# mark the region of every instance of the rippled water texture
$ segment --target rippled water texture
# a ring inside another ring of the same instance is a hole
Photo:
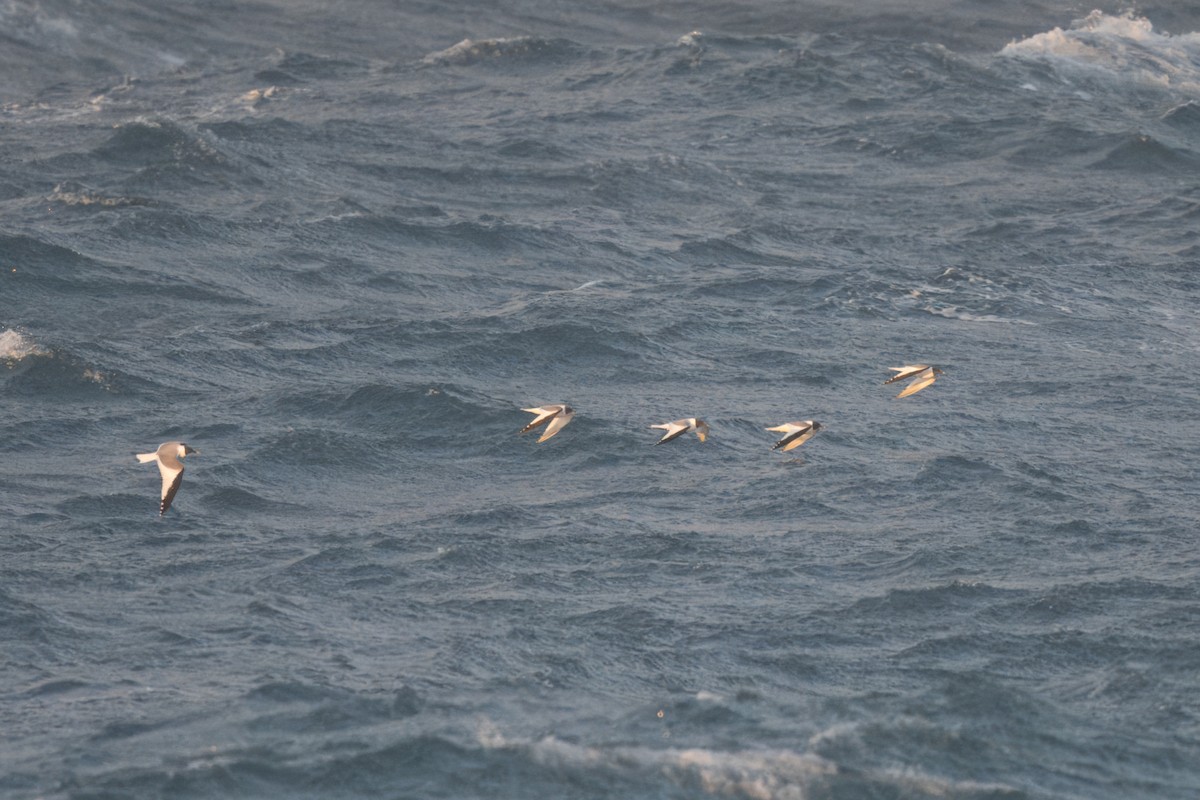
[[[639,798],[1195,798],[1200,792],[1197,373],[1200,368],[1200,14],[1181,3],[1127,15],[1110,8],[1073,20],[1055,6],[879,2],[868,11],[812,3],[418,6],[378,3],[108,4],[0,3],[0,615],[0,796],[16,798],[186,797]],[[171,511],[158,519],[158,470],[133,457],[174,439],[196,448]],[[569,402],[576,417],[547,443],[519,434],[531,406]],[[920,363],[945,370],[934,385],[901,400],[887,368]],[[824,427],[800,449],[772,452],[775,425],[813,419]],[[702,417],[712,433],[655,446],[663,421]]]

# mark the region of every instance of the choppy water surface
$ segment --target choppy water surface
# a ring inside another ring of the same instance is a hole
[[[1198,521],[1200,310],[1200,15],[1180,4],[1142,17],[1104,10],[1073,20],[1056,8],[880,7],[878,14],[772,4],[567,8],[531,3],[498,8],[200,4],[171,10],[127,0],[105,8],[17,1],[0,7],[5,40],[0,180],[0,792],[4,797],[1194,798],[1200,790]],[[157,471],[132,457],[174,438],[198,447],[172,511],[157,519]],[[546,444],[516,435],[531,405],[570,402],[577,418]],[[922,393],[897,401],[887,367],[934,363],[947,373]],[[799,451],[773,454],[768,426],[811,418],[826,427]],[[708,420],[713,434],[654,447],[652,424],[693,415]]]

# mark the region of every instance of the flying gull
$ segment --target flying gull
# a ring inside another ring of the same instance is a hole
[[[524,434],[548,422],[548,426],[537,441],[541,443],[554,436],[571,421],[575,412],[570,406],[563,404],[556,404],[539,407],[522,409],[537,416],[519,432]]]
[[[799,446],[813,437],[817,431],[821,430],[823,426],[817,422],[810,420],[806,421],[798,421],[785,423],[779,426],[765,429],[774,432],[780,432],[785,434],[772,448],[772,450],[781,449],[786,452]]]
[[[196,454],[200,452],[183,443],[174,441],[161,444],[154,453],[136,454],[138,461],[142,463],[157,461],[162,478],[160,516],[164,515],[169,508],[181,484],[184,469],[181,459],[190,454]]]
[[[653,428],[667,431],[655,444],[662,444],[673,440],[690,431],[694,431],[701,442],[704,442],[709,431],[709,426],[705,421],[695,418],[686,418],[671,422],[649,426]]]
[[[888,369],[898,373],[883,383],[886,385],[901,380],[914,379],[896,398],[902,398],[913,394],[933,384],[937,376],[946,374],[938,368],[927,365],[909,365],[901,367]]]

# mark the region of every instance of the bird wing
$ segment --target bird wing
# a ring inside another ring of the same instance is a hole
[[[671,441],[679,437],[689,429],[690,425],[682,420],[658,425],[654,425],[650,427],[666,430],[666,434],[659,440],[655,443],[656,445]]]
[[[913,394],[933,384],[936,379],[936,374],[930,369],[917,375],[917,379],[906,387],[901,393],[897,395],[897,398],[902,398]]]
[[[888,369],[899,373],[893,376],[883,383],[885,385],[911,377],[924,370],[929,369],[929,365],[909,365],[901,367]]]
[[[768,428],[766,430],[774,432],[790,433],[803,428],[803,425],[795,423],[786,423],[779,426]]]
[[[572,419],[573,415],[564,413],[560,411],[555,414],[544,432],[537,441],[541,443],[554,436]]]
[[[160,516],[164,515],[169,508],[181,484],[184,469],[181,464],[178,468],[164,465],[160,460],[159,467],[162,478],[162,489],[160,511]]]
[[[810,439],[815,435],[815,431],[810,428],[804,431],[798,431],[792,435],[781,440],[773,449],[779,449],[782,445],[782,450],[786,452],[798,447]]]

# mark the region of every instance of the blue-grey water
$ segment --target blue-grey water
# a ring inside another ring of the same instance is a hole
[[[0,8],[0,790],[2,798],[810,798],[1197,798],[1200,792],[1200,8],[1171,0],[1132,13],[1050,2],[753,2],[447,3],[8,0]],[[171,439],[197,447],[172,510],[158,518],[159,473],[133,457]],[[519,434],[529,407],[562,401],[577,409],[574,421],[544,444]],[[900,401],[887,369],[917,362],[945,370],[935,385]],[[793,453],[772,452],[769,426],[813,418],[825,429]],[[651,423],[702,416],[713,432],[655,447]]]

